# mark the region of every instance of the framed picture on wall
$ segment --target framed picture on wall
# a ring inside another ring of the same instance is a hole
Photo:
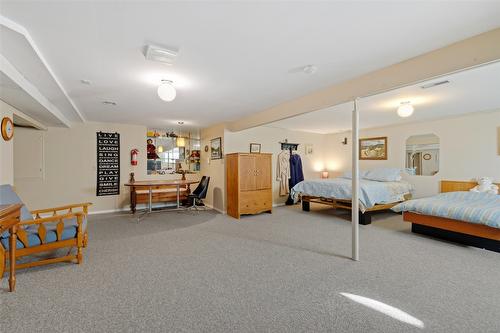
[[[311,144],[306,144],[305,147],[305,154],[308,155],[312,155],[314,152],[313,145]]]
[[[250,153],[260,153],[261,151],[261,144],[255,143],[250,143]]]
[[[213,160],[222,158],[222,142],[221,137],[217,137],[219,138],[212,139],[210,142],[210,153],[211,151],[210,158]]]
[[[387,137],[375,137],[373,138],[364,138],[359,140],[359,160],[387,160]]]

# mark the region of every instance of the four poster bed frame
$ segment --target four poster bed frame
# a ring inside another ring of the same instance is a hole
[[[327,205],[335,209],[352,210],[352,201],[348,199],[326,198],[314,196],[304,195],[301,196],[302,206],[302,211],[310,211],[310,203],[317,203]],[[395,203],[378,204],[370,208],[367,208],[364,213],[358,210],[359,224],[366,225],[371,224],[371,217],[373,212],[388,210],[401,202],[393,202]],[[405,200],[411,199],[411,194],[405,194]]]
[[[468,245],[491,250],[496,252],[500,252],[500,229],[484,225],[451,219],[409,212],[403,212],[403,220],[412,223],[412,232],[426,235]],[[441,192],[468,191],[478,184],[474,182],[450,181],[441,181]]]

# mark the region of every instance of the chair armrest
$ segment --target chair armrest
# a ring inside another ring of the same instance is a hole
[[[88,202],[86,203],[80,203],[67,205],[58,207],[50,208],[35,210],[31,211],[31,214],[35,215],[35,219],[41,218],[40,214],[47,213],[53,213],[54,217],[59,211],[67,210],[69,215],[69,213],[73,213],[73,209],[76,208],[81,208],[83,213],[83,214],[87,215],[88,213],[88,207],[93,204]]]

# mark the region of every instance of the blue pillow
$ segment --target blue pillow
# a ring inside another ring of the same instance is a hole
[[[401,174],[402,170],[398,168],[378,168],[369,171],[365,174],[364,178],[370,180],[385,182],[388,182],[401,181],[402,177]]]
[[[346,171],[342,176],[342,178],[351,179],[352,179],[352,171]],[[364,178],[367,172],[368,171],[364,171],[360,170],[359,172],[359,176],[360,178]]]

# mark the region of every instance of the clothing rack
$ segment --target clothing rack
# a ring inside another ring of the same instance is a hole
[[[285,139],[285,142],[279,142],[282,151],[286,151],[288,150],[290,154],[290,158],[292,158],[293,152],[298,150],[299,143],[289,143],[287,139]],[[292,198],[290,194],[289,193],[287,200],[285,204],[288,205],[292,205],[294,204],[294,200]],[[292,187],[290,183],[289,186],[290,191]]]
[[[289,150],[290,152],[291,155],[292,153],[292,151],[297,151],[299,144],[297,143],[279,142],[281,145],[281,150]]]

